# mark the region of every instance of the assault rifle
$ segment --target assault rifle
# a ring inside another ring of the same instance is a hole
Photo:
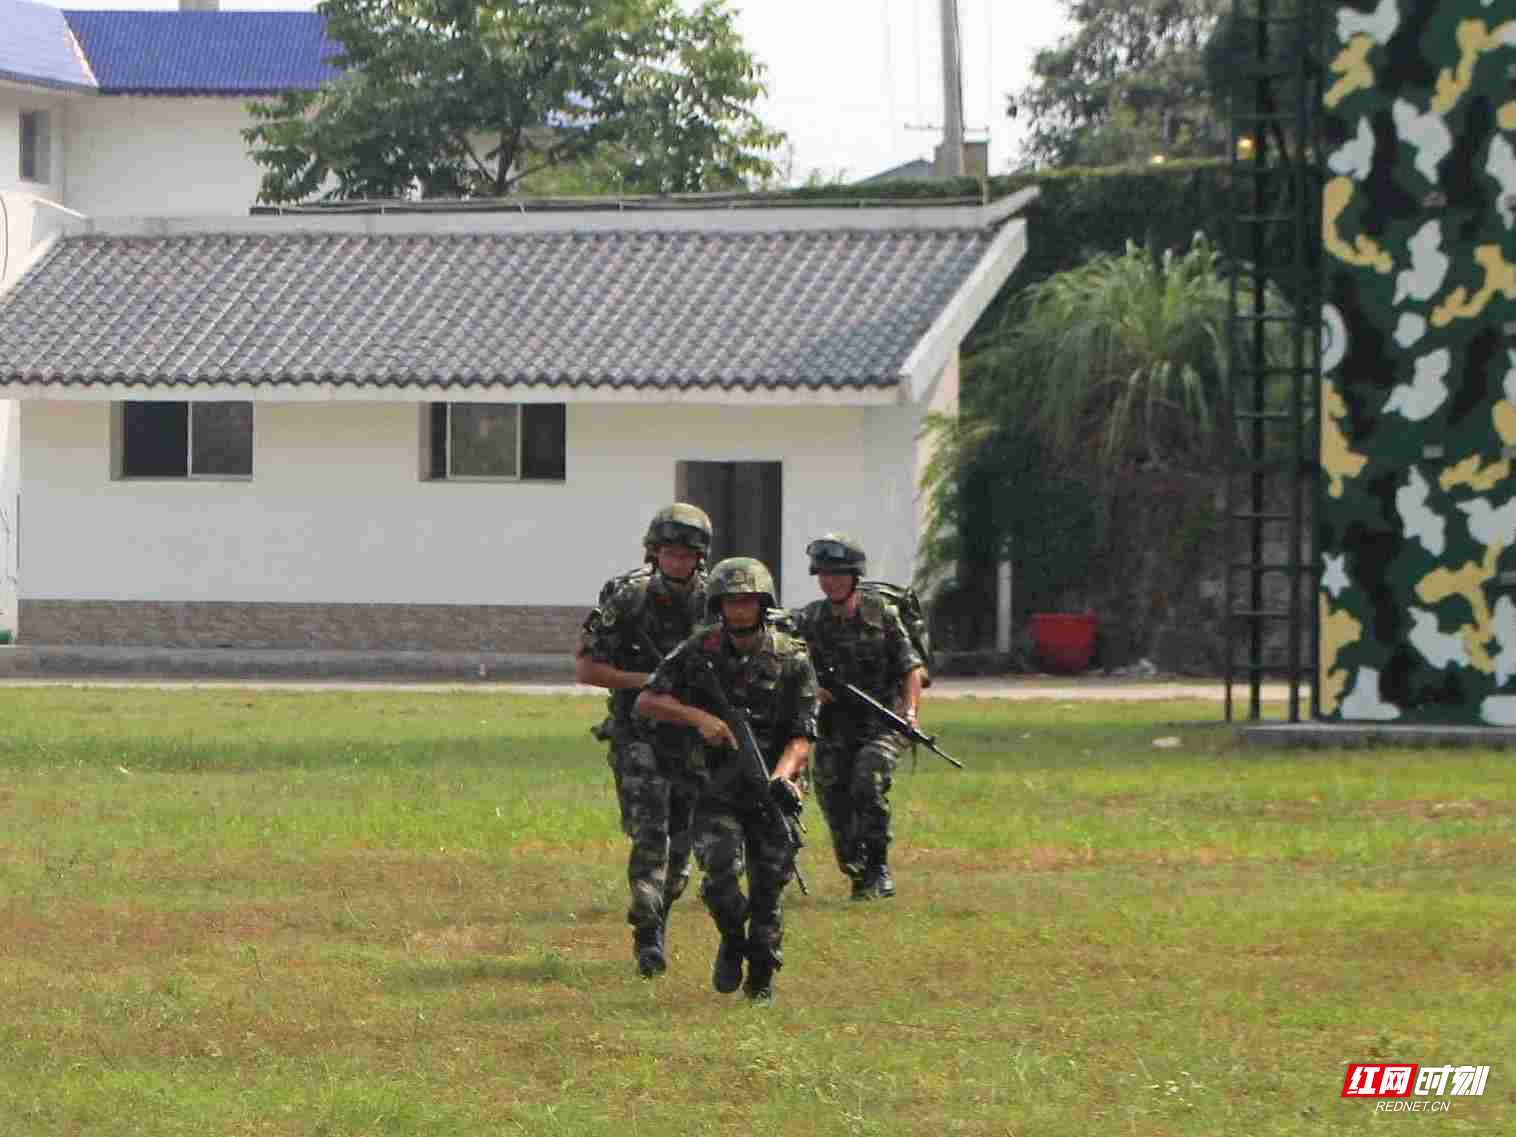
[[[834,668],[818,669],[818,682],[835,696],[844,695],[858,705],[870,710],[895,731],[915,744],[921,744],[956,768],[963,769],[963,764],[940,748],[934,736],[928,735],[854,684],[842,682]]]
[[[648,654],[651,660],[650,672],[656,670],[663,658],[663,653],[657,647],[649,632],[644,628],[639,631],[639,647]]]
[[[713,663],[706,657],[703,662],[707,682],[707,691],[715,704],[717,714],[728,727],[737,741],[740,774],[743,782],[752,792],[765,822],[783,834],[792,854],[796,881],[802,893],[808,895],[808,889],[798,863],[799,850],[805,846],[802,836],[804,829],[799,819],[799,802],[797,797],[793,813],[781,806],[774,796],[771,787],[771,776],[746,713],[735,708],[728,697]]]

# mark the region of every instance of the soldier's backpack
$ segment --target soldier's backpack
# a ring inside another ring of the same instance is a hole
[[[597,601],[597,607],[603,607],[610,598],[626,583],[633,580],[646,580],[651,578],[654,569],[649,565],[645,564],[635,569],[625,572],[606,581],[599,594]]]
[[[865,579],[859,582],[859,586],[863,591],[877,595],[888,601],[896,608],[913,647],[924,663],[926,674],[926,685],[930,685],[930,678],[933,667],[929,628],[919,597],[913,588],[881,580]]]
[[[644,585],[650,581],[654,575],[654,569],[651,565],[645,564],[634,569],[622,573],[610,579],[603,585],[597,600],[597,607],[604,607],[608,600],[627,584],[632,583]],[[641,590],[637,605],[625,617],[634,624],[641,620],[647,601],[647,590],[644,586]],[[697,616],[696,624],[700,623]]]

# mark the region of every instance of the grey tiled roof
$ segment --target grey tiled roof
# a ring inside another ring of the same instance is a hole
[[[445,235],[310,234],[75,237],[62,240],[0,300],[0,383],[286,384],[319,383],[385,386],[531,384],[649,389],[880,388],[898,384],[908,355],[965,280],[995,235],[989,230],[726,233],[654,232]]]

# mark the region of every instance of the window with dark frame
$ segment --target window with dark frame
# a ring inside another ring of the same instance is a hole
[[[49,116],[47,110],[20,111],[19,118],[20,151],[19,156],[19,175],[21,180],[38,183],[46,183],[50,177],[49,162],[50,139],[49,134]]]
[[[566,405],[560,404],[463,403],[434,403],[427,405],[428,423],[424,436],[429,450],[424,468],[429,480],[532,480],[563,481],[566,476]]]
[[[121,414],[119,476],[125,478],[251,478],[253,460],[253,403],[247,402],[128,401],[119,405]]]

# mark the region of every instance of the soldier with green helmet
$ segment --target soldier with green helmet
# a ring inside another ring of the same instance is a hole
[[[657,511],[644,535],[645,567],[610,581],[602,588],[599,603],[585,620],[575,665],[578,682],[609,689],[608,717],[595,733],[610,743],[609,761],[615,777],[623,830],[632,841],[627,872],[631,897],[627,918],[633,929],[633,953],[639,972],[649,978],[665,972],[667,965],[665,939],[669,910],[688,884],[694,797],[691,785],[681,774],[688,742],[685,731],[650,727],[632,713],[636,695],[663,656],[688,636],[705,614],[705,579],[701,570],[712,541],[712,524],[703,510],[684,502]]]
[[[768,789],[773,800],[798,809],[800,792],[793,779],[805,769],[816,733],[817,683],[804,643],[768,621],[776,600],[771,573],[755,558],[737,557],[721,561],[712,570],[707,589],[709,624],[702,627],[664,659],[637,700],[636,712],[656,722],[683,725],[699,735],[689,760],[700,787],[695,816],[695,853],[703,873],[701,896],[721,935],[711,977],[716,991],[729,994],[741,985],[750,1000],[771,1002],[774,976],[782,965],[782,891],[795,872],[794,850],[743,779],[735,736],[717,712],[719,700],[710,693],[713,673],[734,710],[747,718],[770,779]]]
[[[819,734],[812,774],[818,800],[828,823],[838,867],[850,881],[854,900],[893,898],[896,887],[888,867],[891,810],[888,796],[903,740],[870,711],[831,697],[826,686],[851,683],[916,725],[925,677],[924,666],[893,604],[878,595],[858,588],[867,571],[867,556],[860,543],[845,534],[829,533],[806,546],[812,573],[825,595],[802,610],[797,621],[822,684]]]

